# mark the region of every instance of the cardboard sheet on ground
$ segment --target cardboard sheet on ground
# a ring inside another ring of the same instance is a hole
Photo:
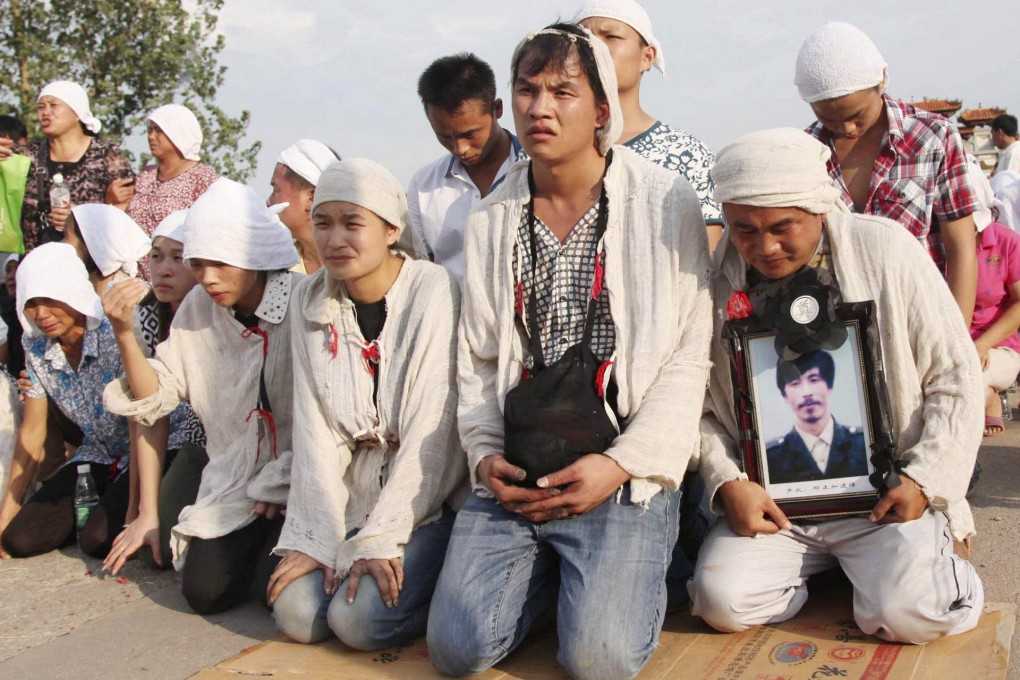
[[[843,678],[849,680],[932,680],[946,678],[980,678],[984,680],[1005,679],[1016,611],[1010,604],[988,604],[978,628],[964,635],[943,639],[926,646],[890,644],[862,634],[853,622],[848,599],[814,598],[793,621],[730,635],[716,633],[684,612],[667,616],[658,651],[638,678],[648,680],[683,677],[687,680],[812,680],[820,678]],[[335,640],[312,646],[293,643],[281,638],[263,643],[192,678],[196,680],[238,680],[247,677],[372,680],[429,680],[445,678],[430,666],[425,641],[374,653],[356,653]],[[556,639],[553,626],[535,629],[517,651],[496,667],[475,677],[486,680],[559,680],[568,678],[555,661]]]

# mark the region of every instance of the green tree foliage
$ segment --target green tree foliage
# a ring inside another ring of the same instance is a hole
[[[89,93],[94,114],[103,122],[103,138],[119,143],[142,125],[152,108],[175,101],[189,106],[201,122],[204,133],[203,158],[224,175],[244,182],[253,175],[261,142],[241,147],[250,116],[248,110],[232,118],[214,104],[226,69],[216,61],[224,46],[223,36],[214,33],[222,0],[0,0],[0,62],[6,67],[0,71],[0,100],[16,110],[35,133],[35,101],[41,87],[52,80],[67,79],[81,83]]]

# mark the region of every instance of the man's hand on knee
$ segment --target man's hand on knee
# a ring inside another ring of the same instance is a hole
[[[595,508],[611,496],[625,483],[631,479],[631,475],[610,457],[600,454],[587,454],[564,469],[541,478],[537,481],[538,487],[555,491],[562,489],[556,496],[547,499],[525,504],[517,508],[520,514],[531,521],[538,522],[574,517]]]
[[[902,484],[885,492],[874,508],[869,518],[873,523],[884,524],[907,522],[920,518],[927,508],[928,502],[919,485],[906,474],[899,474]]]
[[[761,485],[750,481],[737,479],[725,483],[719,487],[719,492],[722,496],[727,520],[731,529],[737,534],[743,536],[754,536],[758,534],[774,534],[783,529],[788,530],[792,529],[792,525],[782,511]]]

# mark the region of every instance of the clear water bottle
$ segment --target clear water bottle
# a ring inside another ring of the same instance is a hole
[[[88,464],[77,465],[77,478],[74,497],[74,503],[75,523],[78,542],[80,547],[81,535],[93,509],[99,503],[99,494]]]
[[[52,178],[52,182],[49,194],[51,209],[62,208],[71,208],[71,200],[70,191],[65,183],[64,178],[61,173],[55,173]]]

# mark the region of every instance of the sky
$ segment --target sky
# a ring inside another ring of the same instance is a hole
[[[516,43],[528,33],[561,18],[572,19],[581,0],[506,0],[502,2],[416,0],[225,0],[218,27],[227,40],[220,61],[228,70],[217,101],[232,116],[247,108],[251,114],[248,136],[263,143],[253,187],[266,194],[278,152],[301,137],[318,138],[347,157],[369,157],[383,164],[406,184],[415,170],[445,153],[433,136],[415,91],[418,77],[434,58],[469,50],[490,63],[496,73],[498,93],[508,102],[509,59]],[[714,151],[749,131],[780,126],[806,126],[813,118],[792,84],[795,59],[801,43],[813,30],[829,21],[849,21],[868,33],[889,63],[890,95],[909,100],[925,97],[962,99],[965,107],[1000,106],[1020,113],[1020,84],[1015,65],[1020,63],[1015,0],[844,1],[812,0],[643,0],[666,58],[667,79],[654,70],[645,76],[641,94],[646,112],[705,141]],[[501,122],[514,131],[509,105]]]

